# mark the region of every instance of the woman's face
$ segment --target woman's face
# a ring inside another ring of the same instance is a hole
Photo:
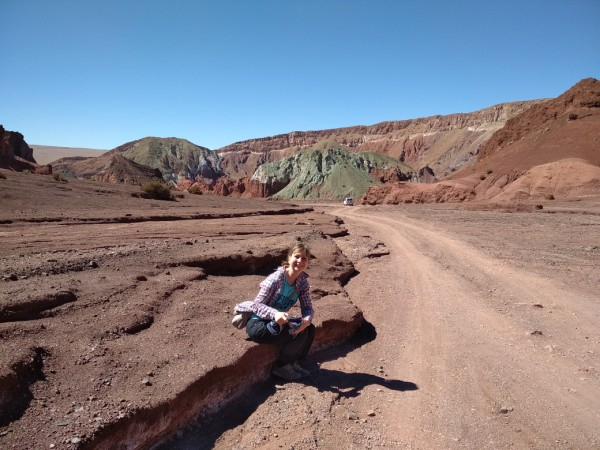
[[[308,266],[309,260],[305,253],[301,251],[297,251],[290,255],[288,259],[288,263],[289,267],[291,267],[293,271],[305,271]]]

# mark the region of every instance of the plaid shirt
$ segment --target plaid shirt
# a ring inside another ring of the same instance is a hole
[[[262,318],[274,320],[275,313],[279,311],[271,306],[277,299],[284,283],[284,267],[282,266],[260,283],[260,289],[258,294],[253,301],[247,301],[237,304],[235,309],[239,312],[251,312]],[[301,312],[304,319],[312,320],[314,313],[309,292],[310,288],[308,280],[308,274],[302,272],[296,281],[295,286],[299,294]]]

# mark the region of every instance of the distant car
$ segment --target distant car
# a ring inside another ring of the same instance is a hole
[[[353,206],[353,198],[351,197],[346,197],[348,198],[344,198],[343,203],[346,206]]]

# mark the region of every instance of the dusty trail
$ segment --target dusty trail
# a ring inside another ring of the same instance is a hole
[[[511,247],[527,237],[514,235],[513,227],[525,218],[497,212],[492,218],[473,213],[464,220],[483,225],[484,240],[476,233],[464,234],[460,223],[445,221],[443,214],[435,220],[412,210],[359,207],[332,208],[326,212],[342,218],[350,236],[336,239],[337,244],[354,263],[359,273],[344,288],[374,330],[346,345],[313,355],[313,380],[305,383],[267,384],[223,416],[183,437],[175,448],[265,449],[396,448],[439,449],[559,448],[600,449],[600,310],[596,283],[586,283],[564,270],[562,278],[520,268],[525,262],[513,259]],[[597,238],[599,219],[592,215],[569,227],[594,232],[577,242],[584,243]],[[555,216],[524,217],[539,225],[538,234],[555,228]],[[382,257],[366,257],[365,247],[387,250]],[[580,261],[578,252],[556,255]],[[595,252],[584,264],[598,265]],[[208,428],[217,435],[207,437]],[[500,227],[488,220],[499,220]],[[540,240],[533,247],[546,245]]]
[[[475,448],[533,447],[596,448],[600,445],[600,395],[597,372],[591,375],[586,368],[597,349],[599,305],[590,293],[567,291],[559,284],[530,272],[517,271],[505,263],[491,258],[432,225],[409,218],[400,212],[385,215],[361,207],[336,210],[353,235],[364,234],[383,241],[390,251],[388,261],[359,265],[361,275],[347,287],[350,296],[377,330],[377,339],[349,354],[344,364],[364,370],[382,365],[388,378],[408,381],[417,384],[418,390],[388,394],[381,398],[357,397],[358,408],[380,407],[383,433],[389,442],[393,436],[398,444],[420,448],[468,447]]]

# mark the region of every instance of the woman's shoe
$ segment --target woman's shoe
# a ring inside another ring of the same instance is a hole
[[[288,364],[280,367],[274,366],[272,370],[272,374],[276,376],[284,379],[290,381],[301,379],[302,375],[293,368],[291,364]]]
[[[290,364],[293,369],[294,370],[302,376],[300,377],[309,377],[311,374],[311,372],[303,368],[297,363]]]

